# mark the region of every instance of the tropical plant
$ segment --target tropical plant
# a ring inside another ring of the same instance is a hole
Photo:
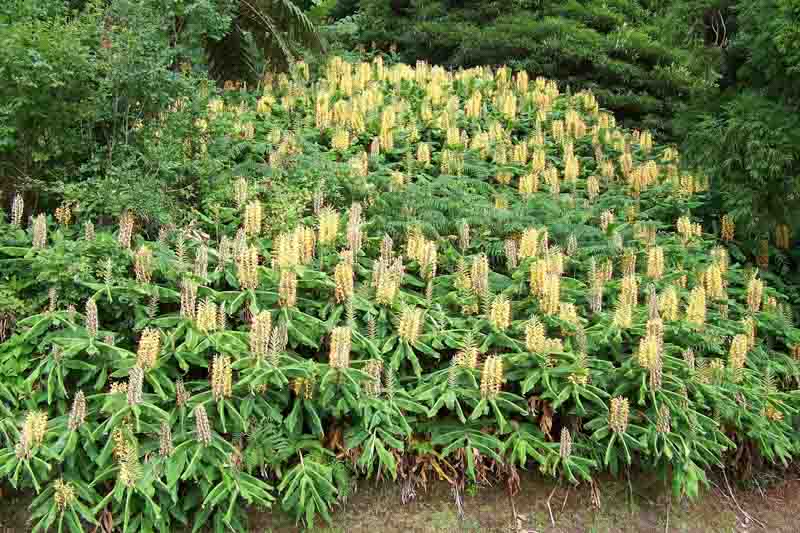
[[[297,63],[288,74],[266,80],[261,91],[200,92],[172,107],[194,112],[187,159],[205,166],[219,145],[235,147],[218,161],[229,171],[186,225],[154,228],[126,210],[115,225],[95,224],[68,205],[25,221],[21,196],[0,226],[0,282],[17,298],[30,302],[31,310],[8,322],[0,353],[0,477],[38,494],[32,505],[37,527],[79,531],[97,522],[126,531],[163,531],[183,527],[244,530],[246,504],[267,507],[276,502],[310,527],[345,499],[355,476],[400,480],[411,489],[434,477],[451,482],[459,499],[468,484],[515,479],[516,469],[535,467],[570,484],[642,464],[671,480],[676,494],[697,495],[711,468],[749,458],[785,464],[798,454],[797,415],[800,341],[789,300],[763,255],[751,261],[728,244],[734,229],[726,218],[719,236],[691,215],[707,203],[709,180],[682,168],[676,148],[655,141],[650,132],[623,130],[590,92],[564,93],[556,83],[505,68],[450,71],[424,64],[350,63],[333,56],[317,78]]]

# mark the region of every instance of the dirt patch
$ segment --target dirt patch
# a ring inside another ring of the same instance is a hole
[[[402,505],[399,484],[360,482],[346,504],[335,511],[331,525],[316,523],[315,531],[331,533],[420,532],[615,533],[651,532],[714,533],[780,532],[787,533],[800,531],[797,520],[800,515],[800,478],[751,480],[748,488],[734,489],[732,498],[724,479],[714,479],[712,486],[695,502],[670,500],[662,481],[639,474],[633,482],[608,478],[598,480],[595,498],[588,484],[577,487],[555,486],[552,481],[533,474],[522,474],[519,491],[512,501],[517,514],[515,520],[511,502],[503,486],[465,488],[463,496],[463,513],[461,517],[449,486],[443,483],[432,484],[414,500]],[[0,532],[22,532],[31,530],[26,521],[30,496],[0,493]],[[273,511],[250,510],[250,531],[260,533],[284,533],[301,531],[294,521],[276,507]],[[600,508],[594,504],[599,495]],[[555,525],[550,521],[551,508]],[[549,510],[546,502],[551,495]]]
[[[731,498],[723,481],[717,482],[695,502],[670,500],[662,481],[641,476],[631,484],[624,480],[600,479],[597,484],[601,507],[596,507],[590,487],[555,487],[551,480],[528,474],[522,476],[520,492],[514,497],[515,521],[510,499],[503,487],[466,488],[463,498],[463,516],[459,517],[452,493],[446,484],[435,484],[409,504],[401,504],[399,485],[362,482],[344,507],[334,514],[333,523],[326,527],[315,526],[316,531],[337,532],[483,532],[624,533],[660,531],[702,533],[766,531],[771,532],[798,532],[797,518],[800,514],[800,480],[783,480],[768,488],[738,489]],[[251,515],[251,531],[279,533],[299,531],[291,519],[276,511],[265,513],[253,511]],[[551,494],[550,505],[555,526],[551,522],[547,501]]]
[[[5,533],[13,533],[31,531],[31,526],[26,523],[29,515],[28,508],[32,499],[29,495],[15,493],[0,485],[0,532]]]

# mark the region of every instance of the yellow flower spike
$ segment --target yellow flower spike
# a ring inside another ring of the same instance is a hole
[[[43,411],[30,411],[26,416],[23,425],[22,433],[31,444],[39,445],[43,442],[46,435],[48,422],[48,415]]]
[[[663,291],[658,300],[659,312],[664,319],[670,321],[678,320],[679,316],[679,301],[677,291],[674,286],[669,286]]]
[[[746,335],[748,336],[749,348],[754,348],[756,344],[756,338],[757,330],[756,323],[753,317],[746,317],[741,320],[743,326],[745,330]]]
[[[461,142],[461,132],[458,127],[450,126],[446,132],[446,145],[452,147],[458,146]]]
[[[245,233],[249,236],[256,236],[260,235],[262,228],[263,212],[261,204],[258,200],[254,200],[245,206],[244,221],[244,225]]]
[[[615,218],[613,212],[609,210],[606,210],[601,213],[600,222],[600,228],[603,233],[607,233],[609,225],[614,224]]]
[[[202,332],[207,333],[214,332],[217,328],[217,306],[208,298],[206,298],[198,305],[196,315],[197,328]]]
[[[527,351],[541,353],[545,351],[547,346],[547,342],[544,324],[536,317],[532,317],[525,326],[526,342]]]
[[[394,258],[394,243],[392,238],[387,234],[385,234],[381,242],[380,253],[380,258],[389,261]]]
[[[154,261],[152,251],[146,246],[142,246],[136,253],[134,257],[134,269],[137,282],[145,284],[149,284],[152,280],[153,264]]]
[[[638,304],[638,293],[639,287],[638,280],[634,274],[627,274],[622,279],[620,291],[620,296],[621,300],[633,308],[635,308]]]
[[[728,366],[734,373],[734,379],[738,380],[739,374],[746,364],[747,355],[750,347],[749,337],[745,334],[737,334],[732,340],[729,351]]]
[[[159,433],[159,455],[162,457],[167,457],[171,456],[174,449],[171,428],[168,422],[162,422]]]
[[[750,313],[758,313],[761,309],[763,302],[763,294],[764,286],[763,281],[754,277],[749,280],[747,287],[747,303]]]
[[[399,337],[411,344],[416,342],[421,334],[423,325],[424,315],[424,310],[419,308],[411,307],[404,307],[399,317],[397,328]]]
[[[579,323],[579,319],[576,307],[574,303],[561,302],[559,310],[559,319],[577,326]]]
[[[609,417],[609,425],[614,433],[621,434],[626,432],[629,422],[629,403],[627,399],[623,397],[615,397],[610,400]]]
[[[489,288],[489,283],[488,279],[489,275],[489,271],[488,257],[484,254],[480,254],[474,258],[471,269],[471,277],[473,285],[473,289],[479,296],[484,297],[488,294]]]
[[[372,286],[376,288],[376,300],[378,304],[385,305],[391,305],[395,299],[404,275],[404,268],[401,256],[393,259],[385,258],[380,258],[375,264],[372,277]]]
[[[79,391],[75,396],[70,412],[68,422],[68,427],[70,431],[75,431],[81,427],[85,421],[87,412],[85,395],[84,395],[83,391]]]
[[[161,343],[161,334],[157,329],[147,328],[142,332],[137,351],[137,365],[146,370],[152,369],[155,365],[160,353]]]
[[[705,272],[704,278],[707,296],[714,300],[720,300],[725,299],[725,285],[721,269],[715,262]]]
[[[497,144],[496,143],[493,158],[496,165],[504,165],[508,163],[508,157],[507,146],[505,142],[501,142]]]
[[[555,315],[560,312],[561,307],[560,294],[560,285],[561,279],[558,274],[550,272],[546,272],[543,277],[542,282],[542,294],[539,302],[541,310],[546,314],[551,315]]]
[[[481,397],[487,399],[492,399],[496,398],[500,391],[502,386],[503,374],[503,363],[501,357],[496,355],[491,355],[486,358],[481,375],[480,387]]]
[[[704,287],[701,285],[694,288],[691,292],[689,299],[687,310],[687,320],[701,327],[705,324],[706,316],[706,292]]]
[[[93,299],[88,299],[86,305],[86,309],[85,326],[90,337],[96,337],[98,333],[99,325],[97,304]]]
[[[730,262],[729,255],[727,249],[721,246],[716,246],[711,252],[711,256],[712,258],[719,268],[723,276],[727,273]]]
[[[232,393],[232,370],[230,358],[227,356],[215,355],[213,361],[211,379],[211,388],[213,396],[216,401],[230,397]]]
[[[734,236],[736,232],[736,227],[733,221],[733,217],[730,215],[722,215],[722,241],[732,241]]]
[[[507,330],[510,325],[511,319],[511,306],[508,298],[503,295],[497,295],[492,302],[489,315],[489,320],[491,324],[499,330],[503,331]]]
[[[511,172],[505,171],[501,171],[497,173],[496,178],[497,182],[503,185],[509,185],[511,181],[513,176]]]
[[[338,213],[329,207],[325,207],[320,211],[319,218],[319,231],[318,242],[322,245],[327,245],[333,243],[336,239],[338,235],[339,217]]]
[[[420,143],[417,147],[416,158],[417,162],[421,164],[424,168],[425,167],[429,166],[431,161],[431,153],[429,145],[426,143]]]
[[[370,380],[365,386],[367,394],[373,397],[378,397],[383,390],[382,384],[383,366],[383,361],[379,360],[370,360],[367,364],[365,368],[366,373],[370,376]]]
[[[671,414],[668,405],[662,405],[658,412],[657,420],[656,424],[657,432],[661,434],[666,434],[670,433],[671,429]]]
[[[96,237],[94,224],[90,221],[87,221],[84,225],[84,236],[85,240],[90,241],[94,241]]]
[[[506,256],[506,260],[508,269],[512,271],[516,269],[518,265],[519,257],[517,242],[514,238],[509,238],[505,240],[504,247],[504,252]]]
[[[337,128],[333,134],[331,138],[331,148],[336,151],[343,152],[348,150],[350,146],[350,136],[347,130],[343,128]]]
[[[63,226],[67,226],[71,223],[72,219],[72,213],[71,206],[67,204],[58,207],[55,211],[55,219]]]
[[[475,90],[465,104],[465,113],[468,118],[480,118],[482,111],[482,96],[479,90]]]
[[[688,216],[683,216],[678,219],[676,226],[677,230],[679,234],[683,239],[684,244],[691,238],[697,234],[697,228],[690,220]]]
[[[531,172],[535,174],[542,172],[546,167],[546,153],[544,149],[537,149],[534,153],[531,159]]]
[[[350,367],[351,338],[352,330],[348,327],[335,327],[331,333],[329,359],[329,365],[333,368],[342,369]]]
[[[561,435],[559,443],[559,456],[564,460],[568,459],[571,455],[572,449],[572,439],[569,431],[567,427],[562,427]]]
[[[549,167],[545,169],[543,175],[544,181],[548,184],[551,193],[556,197],[560,192],[560,179],[557,167]]]
[[[14,197],[12,202],[11,213],[11,217],[10,221],[12,226],[16,226],[17,227],[21,226],[24,213],[24,204],[25,204],[23,196],[18,193]]]
[[[354,276],[352,266],[350,263],[343,262],[336,265],[334,273],[335,291],[335,297],[337,302],[340,303],[350,299],[353,295],[354,289]]]
[[[195,318],[196,312],[197,284],[187,278],[184,278],[181,283],[181,306],[180,313],[183,318]]]
[[[203,405],[196,406],[194,411],[196,438],[205,448],[211,443],[212,437],[211,429],[207,413]]]
[[[660,279],[664,274],[664,249],[659,246],[653,246],[648,250],[647,257],[647,277],[651,279]]]
[[[563,120],[554,120],[551,124],[551,130],[552,136],[555,142],[560,143],[564,140],[565,136],[565,126]]]
[[[593,175],[587,178],[587,194],[590,202],[596,200],[599,195],[600,191],[600,186],[598,178]]]
[[[272,321],[271,314],[267,311],[261,311],[253,316],[249,340],[250,346],[250,352],[255,355],[258,359],[263,359],[268,354],[270,337],[272,328]]]
[[[658,339],[650,334],[640,339],[639,349],[637,359],[640,366],[648,370],[655,368],[658,363],[660,356],[661,347],[659,346]]]
[[[275,238],[273,254],[273,267],[284,269],[289,269],[299,265],[304,254],[304,244],[302,241],[304,235],[302,230],[296,229],[295,231],[280,234]]]
[[[626,329],[632,326],[632,313],[633,309],[629,302],[620,297],[615,308],[613,320],[614,325],[615,325],[621,329]]]
[[[135,223],[135,217],[131,211],[125,211],[121,216],[119,222],[118,242],[124,249],[130,249],[134,225]]]
[[[390,178],[390,191],[394,192],[402,190],[406,184],[406,177],[402,172],[398,171],[392,171]]]
[[[523,231],[518,248],[518,256],[520,259],[524,259],[537,256],[539,247],[539,241],[540,231],[534,228],[528,228]]]
[[[573,155],[570,155],[565,158],[564,180],[570,183],[574,183],[577,179],[579,175],[580,171],[580,166],[577,158]]]
[[[284,308],[291,307],[295,307],[297,302],[297,274],[292,270],[281,270],[278,289],[279,297],[279,305]]]
[[[381,148],[385,151],[389,151],[393,150],[394,146],[394,131],[393,127],[382,126],[379,134],[380,144]]]
[[[40,249],[46,247],[47,241],[47,221],[44,214],[41,214],[34,218],[32,233],[32,247]]]
[[[529,198],[539,190],[539,177],[538,173],[530,173],[525,175],[520,178],[518,187],[520,195],[524,198]]]
[[[63,481],[63,479],[59,479],[54,482],[54,491],[53,496],[55,504],[59,511],[63,512],[72,505],[76,498],[75,491],[71,484]]]
[[[143,399],[144,371],[140,366],[134,366],[129,371],[129,377],[127,385],[127,401],[129,406],[134,406],[142,403]]]
[[[205,245],[201,245],[198,249],[196,257],[195,256],[194,273],[198,278],[206,278],[208,274],[208,247]]]

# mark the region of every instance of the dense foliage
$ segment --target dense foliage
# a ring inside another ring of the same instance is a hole
[[[706,226],[691,215],[707,201],[710,181],[683,170],[677,149],[654,142],[651,132],[622,130],[590,92],[563,93],[555,83],[504,68],[450,72],[423,64],[345,63],[334,56],[317,79],[300,63],[287,75],[266,78],[259,92],[205,90],[176,101],[162,117],[138,130],[153,150],[179,151],[198,168],[214,168],[219,180],[186,225],[155,227],[126,210],[115,228],[96,224],[67,205],[28,219],[20,196],[0,227],[1,297],[27,301],[27,310],[0,317],[0,476],[38,494],[32,506],[37,531],[62,525],[73,532],[100,520],[128,531],[169,531],[181,525],[243,530],[243,502],[265,507],[276,502],[309,525],[347,495],[353,475],[401,480],[409,490],[435,476],[450,482],[459,498],[466,483],[500,479],[514,483],[516,468],[533,468],[572,483],[633,464],[653,469],[672,482],[676,494],[696,495],[710,468],[745,459],[785,463],[799,452],[796,426],[799,334],[779,278],[770,271],[769,249],[752,259],[739,251],[731,218]]]
[[[85,216],[110,221],[126,207],[153,224],[183,223],[186,211],[204,205],[219,168],[196,166],[182,149],[158,152],[140,130],[154,123],[175,100],[216,85],[255,87],[265,71],[285,70],[291,59],[305,55],[313,69],[322,59],[312,52],[328,47],[354,59],[356,49],[379,49],[411,65],[419,59],[447,67],[506,66],[555,79],[566,92],[588,89],[626,126],[649,129],[660,139],[680,144],[688,163],[711,177],[713,193],[698,214],[708,223],[725,212],[733,216],[748,252],[756,252],[761,239],[775,240],[783,225],[796,234],[798,155],[798,57],[796,36],[800,14],[796,0],[707,0],[457,1],[415,2],[408,0],[110,0],[9,0],[0,7],[0,44],[6,52],[0,58],[0,200],[7,209],[16,193],[24,194],[28,208],[53,209],[66,200]],[[797,258],[787,252],[774,259],[786,265],[786,275],[796,273]],[[180,131],[161,131],[165,139],[180,136]]]
[[[54,208],[63,200],[82,205],[83,212],[94,217],[117,217],[124,207],[135,210],[139,216],[161,223],[177,220],[188,205],[197,205],[207,190],[209,168],[196,168],[183,155],[182,149],[160,151],[137,132],[167,111],[174,101],[218,82],[241,85],[258,80],[267,69],[283,66],[301,52],[301,44],[319,50],[319,38],[307,16],[290,1],[249,0],[132,0],[96,1],[9,0],[0,4],[0,45],[5,51],[0,60],[0,200],[7,208],[17,192],[24,194],[28,205]],[[172,138],[178,134],[167,130],[164,135]]]
[[[743,247],[755,254],[764,239],[777,243],[779,233],[797,234],[800,123],[798,31],[800,24],[800,4],[795,0],[666,0],[565,1],[557,0],[479,2],[446,0],[431,2],[368,0],[340,0],[334,16],[351,15],[359,28],[355,35],[361,43],[395,51],[401,60],[411,63],[419,59],[451,67],[494,66],[506,65],[555,79],[572,90],[591,89],[603,107],[611,110],[624,125],[654,130],[659,137],[681,145],[688,164],[705,172],[713,181],[712,193],[698,215],[708,222],[726,213],[735,220]],[[786,278],[796,280],[800,259],[793,249],[775,254]]]
[[[453,67],[492,66],[507,65],[556,80],[577,90],[590,88],[605,106],[626,123],[672,133],[672,120],[689,100],[712,89],[717,80],[717,71],[713,66],[719,56],[721,37],[705,46],[707,39],[704,18],[718,2],[708,1],[589,0],[539,0],[533,1],[503,0],[491,2],[440,0],[433,2],[366,0],[358,5],[364,18],[360,38],[367,43],[373,42],[385,49],[395,45],[400,59],[411,63],[418,59]]]
[[[737,31],[732,34],[725,55],[726,84],[721,87],[721,91],[702,100],[683,118],[687,152],[693,164],[703,167],[715,181],[720,195],[713,203],[732,214],[745,231],[742,235],[756,241],[787,230],[792,234],[797,232],[799,199],[797,193],[800,176],[800,122],[800,45],[798,39],[800,24],[800,2],[793,0],[766,0],[757,2],[740,2],[728,7],[725,17],[736,20]],[[797,256],[792,252],[791,263],[798,265]]]

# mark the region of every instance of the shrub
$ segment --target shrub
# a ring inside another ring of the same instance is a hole
[[[151,0],[132,0],[55,2],[51,0],[12,0],[0,6],[0,44],[6,52],[0,59],[0,74],[6,82],[0,86],[0,195],[6,207],[18,191],[26,195],[27,205],[53,209],[63,201],[82,204],[83,215],[98,218],[118,216],[124,206],[156,224],[181,222],[184,210],[199,206],[219,167],[214,164],[230,143],[223,145],[206,166],[193,165],[184,152],[193,149],[185,137],[193,131],[193,109],[170,109],[170,105],[180,106],[183,96],[213,91],[208,72],[221,83],[235,84],[226,75],[257,81],[267,59],[275,65],[297,50],[296,41],[310,45],[317,42],[317,34],[306,17],[292,2],[241,2],[197,0],[168,4]],[[160,124],[154,118],[162,116],[171,119]]]
[[[201,94],[186,103],[206,125],[187,138],[210,149],[190,150],[192,160],[201,166],[218,142],[258,152],[263,165],[233,169],[191,225],[160,228],[158,239],[149,239],[129,211],[115,227],[79,226],[66,209],[25,222],[15,209],[0,231],[3,280],[23,279],[19,292],[36,304],[32,315],[19,316],[10,338],[1,344],[0,476],[38,493],[32,505],[37,530],[61,524],[74,532],[98,520],[102,512],[123,530],[171,530],[180,526],[244,529],[243,502],[266,507],[275,501],[310,527],[347,494],[352,474],[421,484],[428,475],[446,478],[460,495],[467,481],[478,483],[531,466],[573,483],[636,463],[671,479],[676,493],[696,495],[710,468],[728,463],[742,447],[773,462],[786,463],[798,453],[794,424],[799,333],[763,257],[756,266],[730,254],[690,213],[706,201],[707,181],[680,168],[675,148],[654,143],[650,133],[621,130],[590,93],[563,94],[554,83],[505,70],[476,69],[455,74],[425,65],[350,64],[332,57],[322,78],[309,80],[302,65],[252,96],[230,91],[209,101]],[[306,178],[293,198],[275,199],[274,182]],[[297,207],[278,225],[282,200]]]

